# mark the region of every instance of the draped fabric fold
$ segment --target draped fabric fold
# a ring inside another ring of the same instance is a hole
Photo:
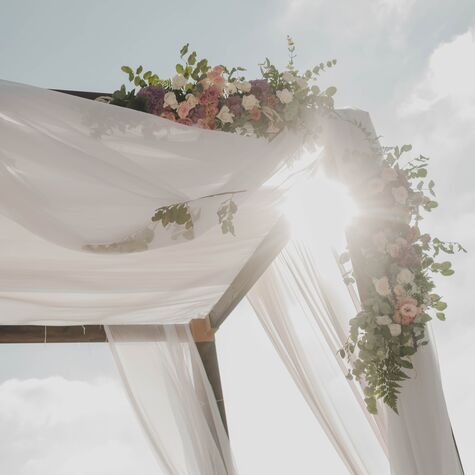
[[[387,461],[383,450],[384,440],[372,418],[365,412],[360,403],[361,398],[357,388],[348,384],[336,353],[339,347],[339,324],[335,320],[335,316],[328,304],[328,296],[315,279],[316,273],[312,260],[304,257],[305,249],[292,241],[268,269],[248,294],[248,298],[264,328],[314,414],[350,473],[357,475],[388,473]]]
[[[216,402],[190,331],[188,325],[141,326],[137,324],[127,326],[105,326],[106,332],[116,364],[132,405],[149,440],[163,474],[170,475],[236,475],[236,471],[230,450],[229,441],[219,414]]]
[[[463,475],[463,470],[454,440],[441,381],[437,356],[434,348],[435,344],[434,335],[430,331],[430,343],[419,350],[414,357],[414,368],[411,379],[403,383],[398,405],[399,415],[386,409],[388,427],[389,451],[392,475]]]
[[[281,215],[279,206],[289,178],[296,170],[286,164],[301,153],[302,138],[293,133],[282,134],[270,143],[265,140],[185,126],[156,116],[21,84],[0,80],[0,281],[1,323],[54,325],[151,323],[159,324],[182,323],[209,313],[244,264]],[[156,209],[185,202],[192,217],[192,229],[179,225],[150,221]],[[235,234],[223,234],[217,213],[222,208],[228,220],[231,201],[238,207],[233,217]]]

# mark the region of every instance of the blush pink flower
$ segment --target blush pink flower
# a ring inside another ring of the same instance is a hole
[[[176,120],[175,114],[173,112],[164,110],[166,111],[163,111],[160,116],[163,118],[170,120],[175,122]]]
[[[199,98],[199,103],[205,105],[210,104],[217,103],[220,93],[220,91],[215,87],[210,87],[204,91]]]
[[[180,119],[184,119],[187,118],[191,108],[189,103],[186,101],[184,101],[180,103],[177,109],[177,113]]]
[[[259,120],[261,116],[261,112],[260,109],[257,108],[253,108],[249,113],[250,119],[255,121]]]
[[[223,71],[224,73],[224,68],[220,66],[216,66],[207,73],[207,79],[209,83],[213,85],[221,91],[223,90],[225,85],[225,81],[223,77],[222,76]]]
[[[177,120],[178,123],[189,126],[193,125],[193,123],[191,119],[189,118],[181,118]]]
[[[275,109],[278,105],[280,101],[279,100],[275,95],[271,95],[266,98],[265,104],[269,107],[273,109]]]
[[[395,312],[393,318],[394,322],[404,325],[409,325],[417,316],[421,311],[415,299],[410,297],[406,297],[398,299]]]
[[[421,257],[413,246],[407,246],[403,248],[402,247],[401,251],[397,257],[397,262],[399,266],[404,267],[411,268],[415,268],[419,266],[421,262]]]
[[[207,120],[205,119],[198,119],[196,123],[196,124],[199,128],[206,129],[210,129],[210,127]]]

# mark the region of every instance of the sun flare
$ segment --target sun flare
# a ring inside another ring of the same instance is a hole
[[[304,181],[290,191],[284,206],[284,212],[290,224],[292,237],[300,239],[316,241],[331,247],[344,245],[345,230],[358,213],[357,206],[344,185],[320,174]]]

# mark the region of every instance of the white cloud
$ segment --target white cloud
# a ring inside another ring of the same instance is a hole
[[[336,0],[330,3],[322,0],[290,0],[279,18],[280,23],[287,31],[308,26],[319,31],[328,32],[333,43],[339,39],[345,41],[362,37],[374,38],[384,32],[384,37],[394,47],[403,46],[405,39],[405,24],[415,4],[415,0],[365,0],[357,2],[349,2],[345,0]]]
[[[410,115],[428,111],[438,106],[444,106],[443,102],[450,102],[458,116],[464,119],[475,119],[475,39],[474,30],[470,29],[463,34],[458,36],[449,42],[443,43],[436,48],[431,55],[427,69],[413,90],[409,97],[402,105],[400,109],[401,115]]]
[[[127,400],[117,382],[105,379],[88,382],[67,380],[61,377],[50,377],[45,379],[9,380],[0,385],[0,473],[11,475],[129,475],[133,473],[156,475],[158,469]]]

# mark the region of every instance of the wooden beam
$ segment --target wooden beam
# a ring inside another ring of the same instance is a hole
[[[216,345],[215,340],[207,342],[197,342],[196,346],[199,353],[215,398],[222,421],[226,432],[228,432],[226,412],[225,407],[219,366]]]
[[[211,327],[217,330],[220,326],[253,286],[288,242],[290,238],[290,230],[286,218],[282,216],[263,240],[243,267],[225,292],[212,309],[209,315]]]
[[[0,343],[66,343],[89,342],[106,342],[107,340],[103,325],[67,326],[48,326],[26,325],[0,325]]]

